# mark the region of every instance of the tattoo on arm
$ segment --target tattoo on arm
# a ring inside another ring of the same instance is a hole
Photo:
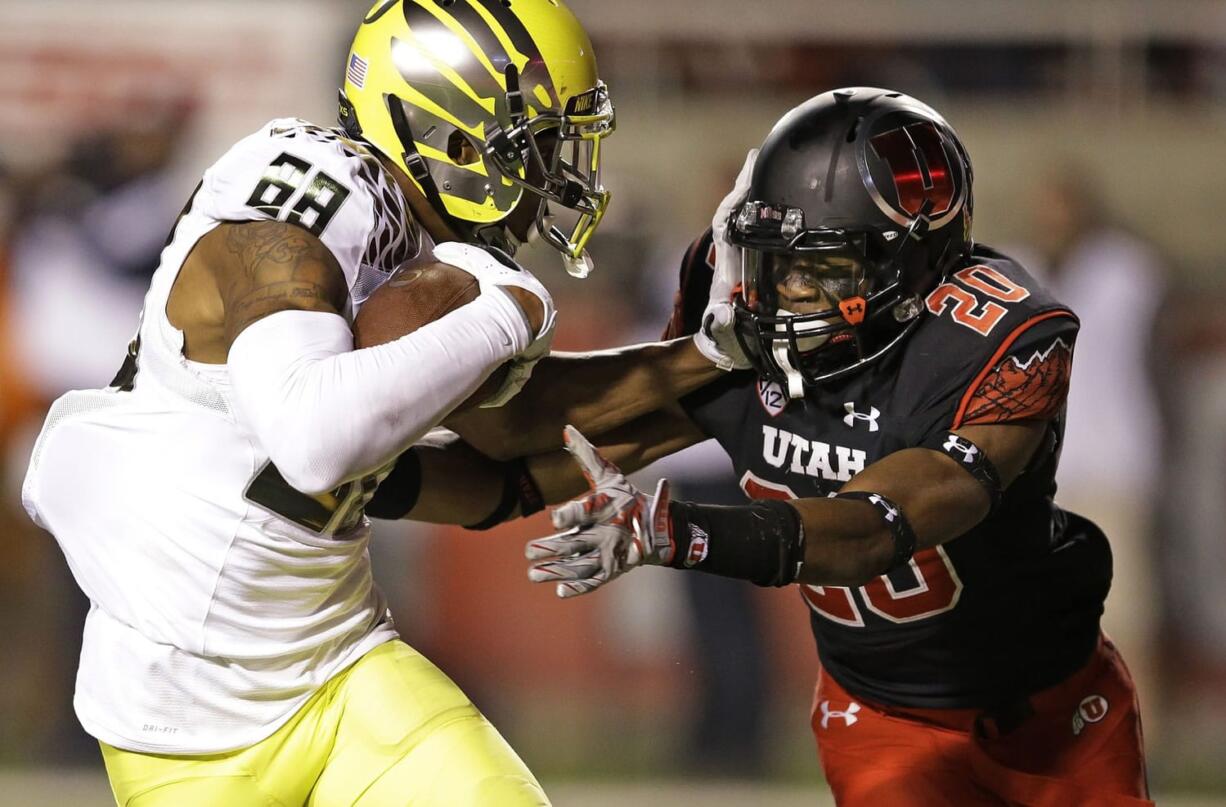
[[[284,310],[301,310],[340,313],[347,298],[347,289],[343,273],[335,258],[320,240],[302,228],[280,222],[261,221],[223,224],[221,251],[224,263],[220,286],[225,312],[226,339],[229,345],[250,324],[270,314]]]

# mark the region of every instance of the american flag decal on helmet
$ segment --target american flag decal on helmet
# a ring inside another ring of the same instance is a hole
[[[365,82],[368,66],[368,62],[355,53],[351,56],[346,72],[346,79],[352,84],[359,89],[364,89]]]

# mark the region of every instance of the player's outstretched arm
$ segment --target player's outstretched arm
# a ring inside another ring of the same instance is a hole
[[[915,551],[942,543],[965,533],[985,518],[1000,494],[1027,466],[1043,439],[1048,424],[1042,421],[964,427],[926,445],[893,453],[853,477],[835,497],[756,502],[743,506],[713,506],[671,500],[666,480],[650,496],[634,488],[616,466],[576,432],[569,432],[569,449],[591,483],[591,493],[554,511],[554,526],[563,532],[528,544],[531,580],[556,583],[559,596],[586,594],[637,565],[652,564],[694,569],[773,587],[799,582],[821,585],[858,586],[909,561]]]
[[[236,415],[259,440],[286,481],[303,493],[320,493],[380,468],[417,440],[474,391],[494,369],[528,349],[535,336],[523,308],[501,290],[486,294],[410,334],[381,345],[354,351],[351,329],[341,313],[348,293],[344,277],[335,259],[318,239],[301,228],[278,222],[226,223],[202,240],[200,258],[214,264]]]
[[[741,252],[726,237],[730,220],[747,195],[758,150],[750,150],[733,188],[716,209],[710,229],[696,240],[682,260],[677,308],[669,324],[665,342],[586,354],[555,354],[542,361],[520,396],[500,412],[480,411],[457,416],[449,425],[487,454],[505,459],[558,448],[562,425],[568,424],[593,437],[663,407],[721,376],[722,372],[747,369],[751,366],[734,333],[733,295],[740,282]]]
[[[502,460],[559,449],[563,426],[573,424],[586,434],[600,435],[652,412],[674,405],[677,399],[723,375],[722,371],[698,350],[692,337],[591,353],[554,353],[539,362],[521,393],[499,409],[472,409],[449,417],[446,425],[483,453]]]
[[[886,456],[851,479],[833,499],[800,499],[791,503],[800,516],[803,533],[803,562],[796,580],[804,583],[857,586],[908,560],[914,551],[936,546],[966,533],[988,515],[995,501],[1028,464],[1043,439],[1048,424],[1043,420],[967,427],[948,433],[930,447],[906,449]],[[905,546],[911,539],[899,533],[908,529],[915,539],[912,547]]]
[[[439,431],[428,436],[399,458],[393,473],[381,484],[365,512],[375,518],[397,518],[484,528],[539,511],[544,505],[560,503],[579,494],[589,486],[585,476],[566,451],[559,450],[508,461],[498,461],[483,455],[454,433]],[[627,470],[635,470],[706,438],[678,407],[670,407],[646,415],[600,436],[600,449]]]
[[[689,335],[671,341],[588,354],[554,354],[541,361],[521,395],[499,411],[484,410],[462,414],[448,424],[481,450],[504,459],[558,448],[562,426],[568,424],[593,437],[661,408],[730,371],[750,366],[734,334],[732,296],[740,281],[741,253],[726,239],[729,220],[747,195],[757,152],[751,149],[733,188],[716,209],[710,231],[699,238],[683,258],[678,307],[667,336]],[[686,326],[683,311],[695,303],[696,321]]]

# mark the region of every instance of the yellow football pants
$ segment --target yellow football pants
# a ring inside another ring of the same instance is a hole
[[[401,641],[380,645],[320,689],[285,725],[261,742],[240,751],[204,756],[168,756],[126,751],[102,744],[102,753],[117,803],[123,807],[498,807],[548,807],[549,802],[531,772],[503,738],[450,679],[424,657]]]

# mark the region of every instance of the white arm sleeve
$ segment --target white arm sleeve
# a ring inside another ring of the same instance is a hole
[[[331,490],[348,480],[379,468],[419,439],[473,392],[493,370],[522,351],[532,340],[525,317],[515,300],[500,290],[488,293],[409,334],[383,345],[353,350],[351,329],[341,316],[321,312],[279,311],[252,324],[235,339],[228,357],[235,411],[240,423],[258,440],[288,484],[309,495]]]

